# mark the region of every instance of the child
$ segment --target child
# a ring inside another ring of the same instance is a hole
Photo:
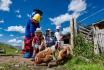
[[[46,33],[45,38],[47,47],[50,47],[54,45],[55,43],[55,38],[56,37],[52,36],[52,32],[49,28],[47,31],[46,29]]]
[[[44,38],[43,36],[40,28],[37,28],[35,32],[35,35],[32,42],[33,49],[34,48],[33,56],[34,58],[36,54],[40,51],[44,49],[45,49],[45,45]]]
[[[61,41],[62,37],[60,31],[60,26],[56,26],[56,30],[55,35],[57,42],[56,40],[56,45],[58,49],[62,48]]]

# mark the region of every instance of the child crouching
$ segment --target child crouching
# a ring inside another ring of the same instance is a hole
[[[44,37],[43,36],[40,28],[37,28],[35,32],[35,35],[32,42],[33,49],[34,47],[33,58],[34,58],[36,54],[40,51],[45,49],[45,44]]]

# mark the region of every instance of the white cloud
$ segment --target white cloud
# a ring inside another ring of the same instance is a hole
[[[71,14],[71,17],[77,18],[82,14],[75,12]]]
[[[16,41],[16,39],[11,39],[7,42],[11,43],[15,43]]]
[[[4,36],[2,35],[4,34],[0,34],[0,37]]]
[[[32,16],[30,14],[26,14],[28,15],[26,16],[30,18]]]
[[[16,39],[19,39],[21,37],[16,37]]]
[[[17,40],[17,43],[22,43],[22,40]]]
[[[20,10],[18,9],[14,12],[19,13],[20,13]]]
[[[9,11],[10,9],[10,4],[12,4],[12,1],[10,0],[1,0],[0,3],[0,10],[5,11]]]
[[[1,21],[0,19],[0,23],[4,23],[4,22],[3,18]]]
[[[18,40],[14,38],[15,39],[12,39],[8,40],[8,43],[14,46],[18,46],[22,45],[22,40]]]
[[[16,16],[19,18],[23,17],[19,14],[19,15]]]
[[[59,25],[65,22],[70,20],[71,17],[78,18],[82,13],[82,12],[86,10],[87,5],[85,1],[86,0],[71,0],[71,1],[68,6],[68,12],[71,12],[72,10],[72,14],[68,14],[68,13],[60,15],[60,16],[52,18],[49,18],[50,21],[52,21],[52,23],[56,24],[54,25]]]
[[[16,17],[21,18],[23,16],[20,14],[20,10],[18,8],[16,11],[15,9]]]
[[[7,31],[14,31],[18,32],[23,33],[25,32],[25,28],[22,26],[11,26],[9,27],[8,27]]]
[[[63,27],[62,34],[65,35],[69,33],[70,33],[71,29],[70,31],[70,27],[65,27],[64,29]]]
[[[78,18],[80,15],[80,13],[75,12],[71,14],[71,15],[67,13],[66,13],[54,18],[49,18],[50,21],[56,25],[59,25],[65,22],[70,20],[71,16],[72,17]]]
[[[86,0],[71,0],[70,4],[68,5],[68,9],[69,13],[70,11],[74,11],[73,12],[71,15],[76,18],[78,18],[81,14],[83,12],[86,10],[87,5],[85,1]]]
[[[15,35],[11,34],[10,36],[13,37]]]
[[[87,4],[86,4],[85,0],[71,0],[71,2],[68,6],[68,11],[81,12],[85,10],[86,10],[86,8]]]
[[[53,18],[48,18],[51,20],[49,21],[53,21],[51,22],[55,24],[55,25],[59,25],[64,22],[67,21],[69,21],[70,17],[71,16],[67,13],[65,14],[63,14],[57,17]]]

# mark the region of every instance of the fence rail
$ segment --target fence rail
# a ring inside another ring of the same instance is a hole
[[[85,39],[90,42],[93,43],[93,32],[91,27],[85,27],[79,24],[78,27],[80,29],[78,29],[80,33],[82,33],[83,34]]]

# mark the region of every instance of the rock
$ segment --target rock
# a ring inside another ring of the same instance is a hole
[[[19,67],[21,65],[17,64],[16,63],[15,67]]]
[[[78,59],[79,59],[86,62],[90,62],[90,59],[87,58],[82,56],[79,56]]]
[[[0,66],[0,70],[4,69],[4,67]]]
[[[45,70],[56,70],[53,68],[48,68]]]

